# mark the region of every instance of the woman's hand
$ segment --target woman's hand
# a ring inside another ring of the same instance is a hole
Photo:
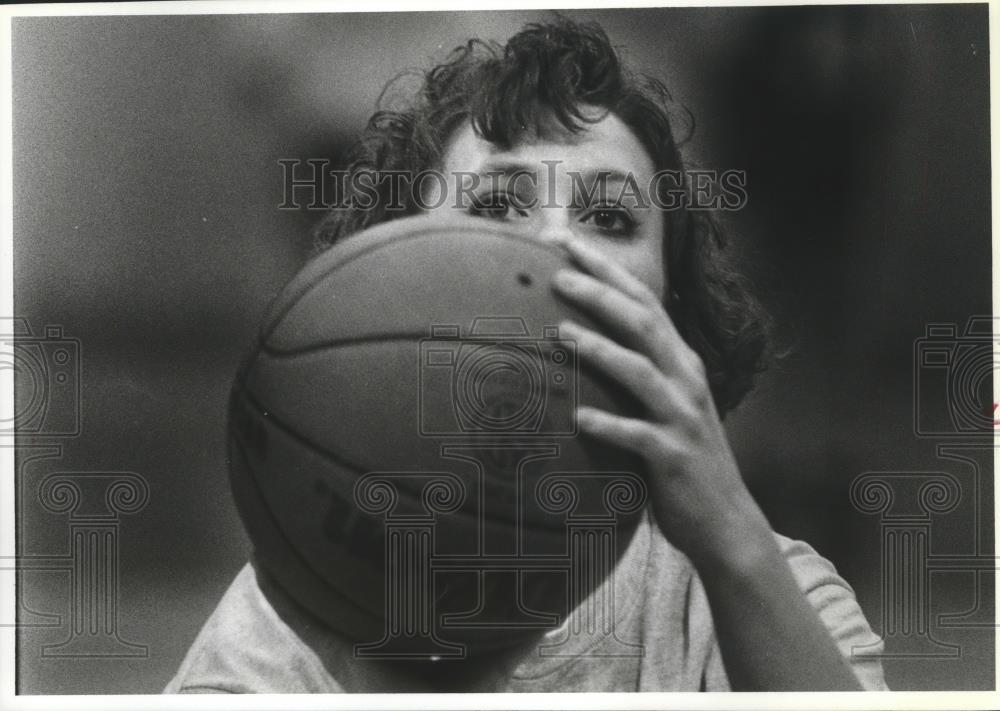
[[[704,586],[729,681],[734,690],[859,690],[857,678],[795,579],[764,516],[745,487],[713,403],[703,364],[698,356],[682,339],[654,293],[625,269],[582,243],[566,245],[584,273],[561,269],[553,285],[563,297],[607,326],[615,340],[573,323],[560,324],[560,336],[576,341],[579,357],[617,381],[645,406],[645,419],[633,419],[587,407],[578,408],[578,422],[584,433],[641,455],[647,466],[646,476],[656,520],[665,537],[691,559]]]
[[[744,484],[717,413],[700,357],[684,342],[656,294],[624,268],[578,240],[566,246],[583,272],[562,269],[553,281],[558,294],[605,325],[615,340],[570,321],[560,325],[560,337],[575,341],[580,358],[618,382],[644,406],[646,419],[633,419],[587,407],[578,408],[578,424],[584,433],[640,455],[645,462],[655,518],[666,537],[698,564],[709,565],[745,560],[749,547],[772,537],[769,525]]]

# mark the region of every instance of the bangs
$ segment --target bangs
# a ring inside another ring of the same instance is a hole
[[[601,121],[627,91],[621,65],[603,30],[595,26],[564,27],[559,24],[537,25],[528,27],[508,43],[501,55],[495,46],[491,46],[492,56],[480,62],[468,100],[468,119],[479,137],[508,150],[526,135],[548,138],[559,132],[579,133],[587,124]],[[583,111],[584,105],[602,109],[596,114]]]

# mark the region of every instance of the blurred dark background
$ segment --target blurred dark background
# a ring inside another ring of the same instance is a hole
[[[20,637],[19,681],[21,693],[158,693],[247,555],[248,546],[228,493],[224,445],[225,405],[231,376],[270,299],[307,258],[315,211],[282,211],[282,158],[327,158],[340,164],[387,80],[404,68],[427,67],[470,36],[504,40],[541,12],[31,18],[14,20],[14,262],[16,315],[28,319],[36,334],[52,323],[81,342],[82,434],[62,441],[62,455],[30,461],[19,451],[26,502],[21,552],[41,554],[66,550],[66,520],[33,505],[33,487],[51,471],[134,471],[150,483],[150,503],[140,514],[120,519],[120,637],[149,647],[147,658],[65,659],[44,657],[41,648],[66,638],[66,628],[26,627]],[[852,583],[874,628],[883,629],[879,518],[856,511],[848,495],[852,479],[866,471],[951,471],[967,487],[958,509],[933,518],[932,554],[992,553],[992,456],[982,454],[987,477],[973,497],[971,472],[936,455],[937,439],[914,436],[914,343],[931,323],[958,323],[991,312],[991,259],[987,5],[982,5],[776,8],[681,8],[567,13],[577,19],[598,20],[638,67],[661,77],[698,122],[687,156],[706,168],[747,170],[749,206],[726,219],[779,321],[784,356],[727,424],[745,475],[778,532],[810,541]],[[993,628],[942,626],[936,616],[975,608],[993,621],[992,582],[979,587],[968,571],[930,574],[930,622],[935,639],[961,648],[952,659],[886,659],[887,678],[893,689],[986,689],[994,686]],[[67,614],[70,599],[66,574],[35,571],[21,577],[26,604],[33,610]]]

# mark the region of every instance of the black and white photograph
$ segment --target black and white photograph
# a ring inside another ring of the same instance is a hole
[[[999,423],[1000,321],[995,315],[989,3],[594,5],[138,2],[4,7],[0,388],[0,684],[4,708],[76,707],[247,708],[232,694],[339,695],[268,698],[277,708],[370,707],[458,708],[665,708],[708,704],[828,708],[996,708],[995,450]],[[811,692],[789,698],[727,692]]]

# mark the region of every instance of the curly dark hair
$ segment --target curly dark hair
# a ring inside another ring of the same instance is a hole
[[[554,117],[566,131],[578,132],[604,116],[583,113],[582,106],[596,107],[615,114],[634,132],[652,159],[656,170],[682,171],[684,167],[669,119],[676,106],[662,83],[647,75],[633,73],[623,63],[601,26],[557,18],[550,22],[529,24],[504,45],[473,39],[452,51],[446,61],[423,74],[422,90],[404,110],[377,110],[353,151],[347,173],[404,171],[411,175],[439,168],[450,137],[470,121],[477,135],[505,150],[514,146],[527,130],[544,131],[544,122]],[[732,266],[724,232],[710,211],[681,209],[670,210],[665,225],[665,264],[673,296],[667,296],[669,310],[683,338],[702,358],[715,404],[721,415],[736,406],[752,387],[755,375],[763,370],[767,352],[768,317],[750,291],[747,279]],[[313,232],[318,251],[375,224],[422,211],[412,196],[401,209],[385,209],[391,202],[390,187],[376,182],[379,199],[372,209],[333,209]]]

